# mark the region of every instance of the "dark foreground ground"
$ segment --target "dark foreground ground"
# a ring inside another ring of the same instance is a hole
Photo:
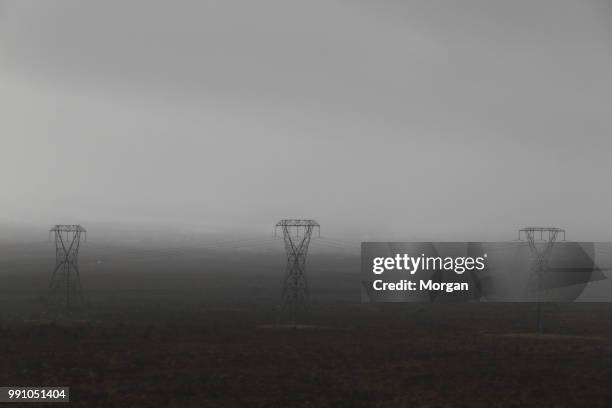
[[[70,386],[72,405],[110,407],[138,406],[207,407],[314,407],[409,407],[477,406],[612,407],[612,307],[600,304],[549,305],[545,307],[546,334],[533,336],[534,307],[530,305],[480,304],[448,305],[389,305],[384,307],[346,303],[314,305],[309,321],[321,327],[308,329],[273,329],[260,326],[271,322],[273,310],[259,305],[189,306],[124,307],[103,315],[89,310],[87,319],[81,321],[78,316],[62,317],[54,323],[45,321],[5,322],[0,333],[0,385]]]
[[[273,243],[278,252],[206,252],[199,249],[175,251],[107,247],[90,241],[84,248],[80,263],[88,306],[73,315],[52,314],[45,298],[55,253],[46,241],[38,245],[0,245],[0,385],[71,386],[71,405],[107,407],[492,407],[612,407],[612,304],[549,304],[544,307],[545,335],[535,335],[535,306],[528,304],[406,304],[372,305],[360,303],[359,256],[313,253],[309,265],[312,310],[306,322],[318,327],[309,329],[274,329],[261,327],[274,323],[285,259],[280,241]]]

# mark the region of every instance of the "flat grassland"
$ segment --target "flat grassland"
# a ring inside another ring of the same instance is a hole
[[[0,383],[8,385],[66,385],[71,387],[71,400],[81,406],[252,406],[404,407],[473,406],[491,407],[534,406],[564,407],[568,406],[607,407],[612,401],[612,309],[601,305],[569,305],[544,311],[548,330],[542,335],[533,334],[533,307],[529,305],[442,305],[377,307],[343,304],[314,306],[308,321],[319,327],[304,329],[277,329],[261,326],[270,322],[273,311],[257,305],[226,307],[139,309],[123,313],[122,322],[65,317],[56,321],[29,321],[19,325],[5,325],[0,333]],[[156,322],[138,323],[138,314],[154,315]]]
[[[51,313],[44,294],[53,258],[32,253],[25,266],[15,258],[5,257],[0,282],[0,385],[71,386],[71,400],[75,406],[123,407],[139,406],[190,407],[517,407],[607,407],[612,406],[612,304],[548,304],[543,307],[545,333],[535,334],[535,306],[530,304],[360,304],[357,258],[328,262],[314,257],[311,279],[312,308],[301,323],[314,326],[300,329],[274,328],[284,262],[283,256],[257,256],[257,260],[227,259],[246,264],[216,267],[211,259],[163,254],[153,262],[143,263],[126,255],[100,261],[84,258],[81,273],[89,305],[71,314]]]

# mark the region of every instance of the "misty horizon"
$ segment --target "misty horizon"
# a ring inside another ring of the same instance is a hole
[[[213,231],[261,232],[283,217],[317,218],[328,235],[410,239],[505,240],[524,225],[552,225],[566,228],[571,239],[605,240],[612,236],[607,204],[612,198],[608,183],[612,122],[608,112],[612,97],[611,8],[607,1],[529,1],[511,2],[472,0],[464,3],[411,1],[382,4],[333,2],[287,3],[273,0],[255,4],[244,2],[170,3],[109,3],[0,1],[0,130],[5,142],[0,154],[0,171],[4,194],[0,207],[0,222],[47,225],[74,222],[86,225],[97,222],[189,225]]]

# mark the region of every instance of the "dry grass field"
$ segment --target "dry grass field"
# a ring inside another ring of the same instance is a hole
[[[612,308],[599,305],[568,305],[546,311],[547,332],[542,335],[533,334],[532,305],[456,305],[377,307],[344,304],[318,306],[310,316],[319,327],[304,329],[261,328],[273,311],[257,305],[222,308],[132,310],[124,316],[126,323],[68,317],[56,322],[31,322],[3,327],[0,338],[0,384],[67,385],[71,387],[71,400],[78,406],[144,406],[357,407],[444,407],[467,406],[490,407],[540,406],[551,407],[608,407],[612,401]],[[138,323],[138,313],[156,314],[157,323]]]
[[[90,245],[81,260],[87,306],[70,314],[51,313],[44,294],[54,256],[46,244],[27,252],[7,247],[0,263],[0,385],[71,386],[71,402],[76,406],[119,407],[442,407],[612,407],[612,306],[605,304],[549,304],[544,307],[544,335],[535,334],[535,306],[530,304],[360,304],[357,257],[314,256],[310,265],[312,308],[304,323],[315,327],[300,329],[270,328],[275,323],[284,258],[281,253],[215,258],[199,253],[149,253],[113,252]]]

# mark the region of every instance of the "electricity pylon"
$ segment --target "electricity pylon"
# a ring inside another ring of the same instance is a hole
[[[531,287],[536,286],[537,306],[537,329],[538,333],[543,333],[543,326],[541,308],[541,299],[543,287],[543,279],[548,269],[548,265],[554,244],[561,233],[563,237],[563,241],[565,241],[565,230],[554,227],[527,227],[519,230],[519,241],[524,234],[529,245],[531,253],[534,258],[535,264],[529,277],[529,282]],[[538,247],[538,241],[543,244]],[[538,240],[537,236],[539,232],[539,240]]]
[[[66,310],[78,304],[83,304],[83,297],[78,264],[78,256],[82,234],[86,239],[86,231],[81,225],[55,225],[49,232],[49,238],[54,235],[56,250],[56,263],[53,272],[50,284],[50,290],[52,295],[60,306],[64,306]]]
[[[320,226],[315,220],[289,219],[285,219],[278,222],[275,227],[275,234],[279,227],[282,229],[287,258],[287,263],[282,292],[281,305],[279,316],[279,321],[288,313],[292,325],[296,325],[298,314],[304,311],[308,308],[308,287],[306,273],[306,257],[313,230],[318,227],[320,233]]]

